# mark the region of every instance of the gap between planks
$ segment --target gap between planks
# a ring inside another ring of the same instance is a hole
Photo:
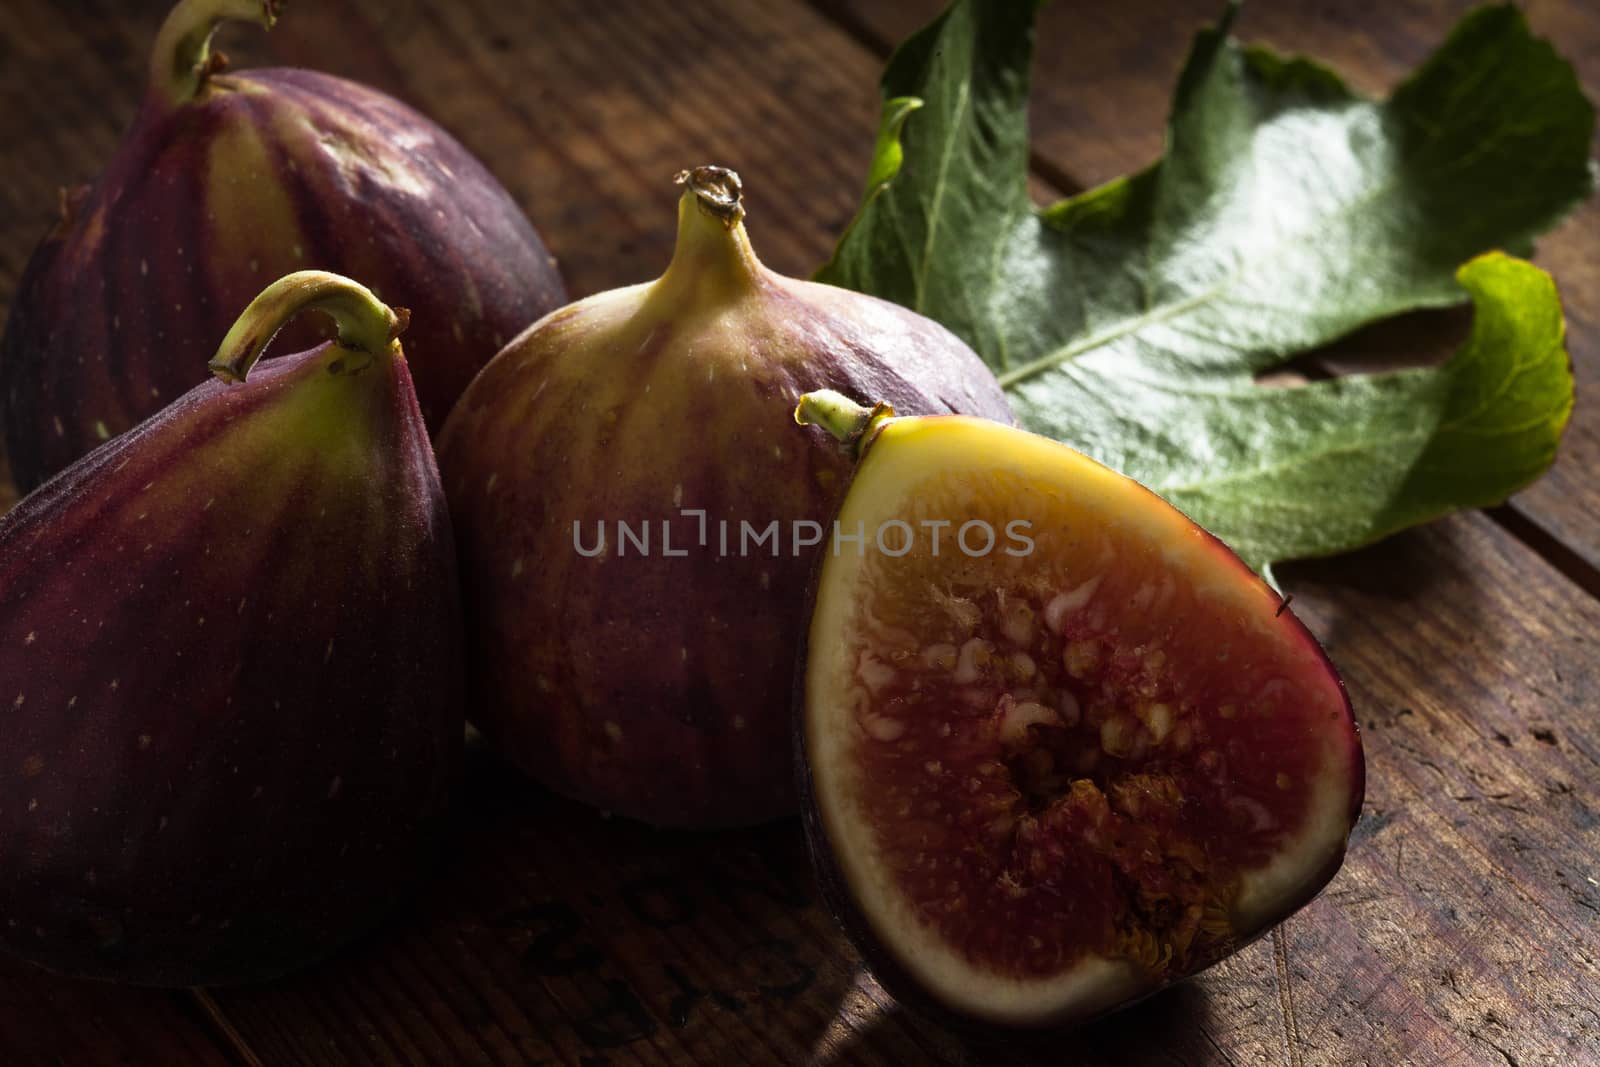
[[[192,987],[175,993],[176,997],[185,998],[194,1006],[198,1008],[204,1025],[224,1053],[240,1067],[266,1067],[265,1063],[250,1046],[248,1042],[233,1024],[208,990],[200,987]]]

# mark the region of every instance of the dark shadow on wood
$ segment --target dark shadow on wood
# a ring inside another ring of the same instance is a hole
[[[1441,552],[1430,530],[1449,526],[1445,523],[1399,532],[1375,544],[1329,558],[1287,562],[1274,568],[1281,587],[1293,597],[1292,610],[1311,628],[1338,665],[1342,646],[1361,642],[1374,619],[1399,610],[1410,601],[1428,596],[1431,588],[1450,585],[1447,569],[1458,558]],[[1459,613],[1471,613],[1472,602],[1455,605]]]
[[[833,1012],[857,983],[857,959],[817,899],[798,821],[790,820],[743,830],[702,834],[666,831],[603,815],[537,787],[479,743],[471,743],[453,831],[434,878],[402,913],[325,964],[266,987],[213,991],[221,1010],[247,1040],[266,1034],[279,1045],[255,1045],[267,1061],[350,1042],[349,1054],[327,1062],[363,1062],[354,1046],[366,1042],[434,1062],[472,1062],[507,1055],[562,1063],[651,1051],[670,1060],[676,1047],[702,1062],[804,1062],[835,1023]],[[926,1062],[929,1052],[901,1015],[862,1002],[843,1030],[843,1062]],[[856,1049],[862,1033],[871,1033],[871,1050]]]

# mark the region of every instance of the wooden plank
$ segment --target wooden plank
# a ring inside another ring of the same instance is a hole
[[[1296,973],[1305,957],[1338,958],[1349,972],[1370,978],[1380,992],[1413,947],[1392,941],[1364,941],[1328,897],[1290,924],[1287,934],[1276,942],[1265,942],[1173,997],[1159,998],[1136,1019],[1119,1019],[1091,1031],[1078,1054],[1118,1062],[1158,1062],[1165,1054],[1177,1062],[1207,1062],[1227,1054],[1248,1062],[1254,1059],[1275,1059],[1292,1048],[1308,1056],[1319,1046],[1306,1046],[1301,1021],[1280,1008],[1283,1003],[1295,1004],[1295,989],[1303,987],[1301,1016],[1314,1038],[1320,1040],[1318,1026],[1331,1017],[1330,1027],[1351,1029],[1352,1023],[1339,1017],[1326,981],[1330,974]],[[636,921],[615,929],[603,947],[602,958],[618,961],[616,973],[628,976],[628,989],[656,1015],[658,1028],[650,1038],[640,1038],[632,1052],[643,1062],[653,1062],[652,1055],[671,1055],[656,1043],[653,1035],[661,1030],[660,1016],[671,1012],[671,1000],[665,997],[659,974],[652,979],[647,961],[656,957],[656,949],[640,950],[631,946],[651,943]],[[1411,985],[1395,983],[1383,1002],[1395,1013],[1385,1017],[1392,1019],[1405,1010],[1420,1011],[1408,1045],[1383,1045],[1381,1035],[1365,1034],[1372,1048],[1398,1052],[1426,1050],[1463,1052],[1471,1059],[1472,1038],[1440,1023],[1429,1024],[1426,980],[1413,979]],[[625,859],[620,870],[593,883],[571,884],[548,899],[582,914],[586,932],[605,929],[600,915],[605,908],[593,902],[618,895],[629,865]],[[694,116],[703,99],[717,99],[714,93],[699,94],[692,85],[679,80],[669,87],[677,92],[668,94],[642,74],[634,91],[645,100],[671,99],[673,109]],[[544,57],[544,62],[560,62],[571,66],[541,67],[548,78],[559,83],[582,82],[593,69],[587,57],[564,54]],[[700,58],[696,65],[715,72],[725,60],[720,54],[718,33],[709,30],[696,37]],[[630,155],[627,170],[654,157],[660,150],[648,132],[641,131],[640,140],[619,146]],[[569,1013],[593,1007],[593,1002],[555,985],[552,979],[540,987],[544,995],[559,1001]],[[778,58],[761,51],[747,54],[768,81],[783,81],[786,68]],[[493,974],[507,974],[507,963],[494,961],[504,947],[478,944],[471,956]],[[1383,886],[1396,879],[1387,870],[1380,854],[1363,861],[1359,855],[1354,870],[1364,861],[1375,869],[1359,884]],[[539,829],[529,838],[517,852],[567,855],[568,847],[540,843],[550,831]],[[780,128],[779,150],[810,143],[802,127],[794,120]],[[478,59],[489,67],[484,77],[494,83],[499,93],[516,94],[516,85],[493,72],[499,68],[493,57],[485,54]],[[591,849],[604,865],[650,838],[641,838],[626,847],[614,840],[604,847]],[[228,1009],[258,1044],[269,1036],[250,1028],[247,1005],[232,999]],[[834,938],[825,959],[851,958],[824,922],[811,929],[817,938]],[[794,49],[803,53],[801,25],[788,25],[780,21],[775,28]],[[738,161],[748,175],[778,166],[776,162],[759,155],[754,162]],[[797,116],[811,115],[816,104],[804,96],[788,101]],[[521,31],[512,25],[505,30],[512,44],[505,52],[520,55]],[[624,20],[633,28],[623,32],[649,37],[654,31],[646,14],[644,28],[638,28],[631,18]],[[603,38],[605,46],[627,54],[627,40],[609,36]],[[712,942],[723,919],[696,933],[696,937]],[[805,233],[795,235],[781,234],[776,238],[804,249]],[[751,72],[748,93],[759,98],[762,79]],[[792,921],[792,914],[777,910],[767,921],[773,923]],[[571,118],[574,123],[606,120],[606,111],[598,108],[590,119]],[[599,228],[587,220],[573,226],[576,232],[586,233]],[[765,105],[757,98],[740,104],[759,113]],[[707,21],[709,28],[725,25],[712,8]],[[689,957],[677,970],[687,974],[692,967],[704,968],[706,963],[692,964]],[[577,1047],[566,1046],[554,1055],[584,1055]],[[844,989],[844,973],[834,976],[832,990]],[[851,65],[835,59],[833,70],[849,73]],[[714,981],[695,981],[696,989],[716,989]],[[1188,1046],[1171,1038],[1175,1033],[1195,1038]],[[1480,964],[1472,974],[1496,974],[1487,964]],[[785,878],[793,880],[803,876],[799,869],[790,867]],[[510,992],[496,1002],[519,1003],[517,995]],[[617,113],[628,114],[630,104],[612,103]],[[455,91],[471,97],[475,93],[464,85],[454,85]],[[871,1048],[875,1049],[885,1030],[874,1030]],[[1522,944],[1507,928],[1508,944]],[[716,971],[693,970],[694,974],[716,977]],[[524,872],[513,879],[524,885],[530,876]],[[767,236],[758,228],[758,239],[765,250]],[[684,877],[684,868],[671,867],[674,877]],[[691,74],[680,70],[675,76],[690,82]],[[298,1012],[287,1010],[283,1018],[299,1018]],[[1335,1049],[1340,1046],[1336,1039],[1321,1047]],[[803,83],[793,90],[798,93],[811,91]],[[426,91],[413,82],[407,89],[416,92]],[[802,262],[811,262],[803,252],[794,258]],[[1519,1010],[1527,1006],[1513,999],[1512,1007]],[[783,1052],[792,1052],[800,1046],[781,1046]],[[1394,700],[1392,687],[1381,695]],[[1155,1018],[1171,1025],[1151,1026]],[[463,40],[467,31],[457,31],[456,40]],[[876,999],[867,996],[864,1004],[877,1004]],[[517,111],[514,94],[508,106]],[[392,65],[403,68],[409,66],[402,60]],[[720,853],[725,846],[715,845],[713,851]],[[865,1054],[868,1046],[853,1046]],[[1333,1006],[1322,1012],[1323,1001]],[[1043,1050],[1033,1049],[1032,1053],[1043,1056]],[[869,119],[859,125],[865,131]],[[759,214],[752,226],[761,224]],[[522,91],[538,92],[531,86]],[[658,236],[664,247],[665,234]],[[820,254],[820,246],[809,254]],[[1401,754],[1395,762],[1409,758]],[[1374,766],[1381,766],[1375,754]],[[403,49],[403,41],[394,46]]]
[[[183,992],[128,989],[103,984],[59,978],[22,963],[0,957],[0,1062],[12,1067],[166,1067],[179,1064],[200,1067],[225,1067],[236,1062],[227,1048],[217,1042],[203,1017]]]
[[[271,57],[363,78],[416,104],[461,137],[507,184],[547,238],[574,293],[584,294],[653,277],[666,265],[675,229],[673,173],[686,166],[715,160],[737,168],[745,179],[753,241],[768,265],[792,274],[814,268],[854,209],[859,178],[870,154],[876,110],[875,58],[842,35],[801,31],[824,25],[813,13],[787,5],[769,5],[757,19],[740,3],[669,7],[637,1],[598,5],[577,0],[550,0],[514,6],[477,2],[445,5],[414,0],[383,6],[343,1],[295,10],[265,41]],[[368,46],[353,54],[340,35],[353,29]],[[780,210],[790,225],[775,226]]]
[[[1484,519],[1463,518],[1394,539],[1355,560],[1293,569],[1297,600],[1348,674],[1366,733],[1370,776],[1368,818],[1333,889],[1270,938],[1188,986],[1076,1036],[963,1049],[952,1038],[885,1007],[814,900],[794,826],[709,836],[654,833],[550,798],[478,753],[468,779],[459,854],[424,906],[383,937],[287,984],[215,993],[231,1021],[268,1062],[391,1063],[415,1054],[462,1063],[516,1062],[510,1055],[569,1064],[599,1055],[614,1063],[796,1062],[825,1045],[839,1062],[1029,1062],[1144,1063],[1278,1062],[1327,1063],[1357,1055],[1374,1064],[1492,1062],[1496,1046],[1527,1063],[1577,1054],[1599,1039],[1600,890],[1589,881],[1600,840],[1596,779],[1600,725],[1587,701],[1600,680],[1592,643],[1600,629],[1600,607]]]
[[[386,930],[310,973],[260,988],[207,995],[243,1044],[269,1063],[614,1063],[825,1062],[852,1063],[1503,1063],[1496,1045],[1525,1062],[1579,1058],[1595,1039],[1596,899],[1583,873],[1596,845],[1593,759],[1600,748],[1588,695],[1596,689],[1594,604],[1489,524],[1469,517],[1402,537],[1350,560],[1291,570],[1293,589],[1349,674],[1368,732],[1371,818],[1334,888],[1283,929],[1197,981],[1073,1037],[974,1048],[894,1007],[860,969],[815,900],[793,824],[715,837],[652,833],[548,797],[476,751],[462,805],[460,843],[434,888]],[[513,12],[481,0],[440,10],[402,1],[380,18],[348,2],[294,8],[269,40],[275,55],[373,80],[443,118],[506,178],[545,231],[579,293],[639,279],[658,271],[671,243],[669,171],[705,157],[734,162],[752,185],[752,228],[759,251],[776,266],[799,272],[817,261],[852,207],[874,120],[876,59],[793,5],[750,15],[733,0],[675,13],[647,4],[603,5],[597,28],[554,34],[600,4],[552,3]],[[65,49],[53,61],[69,71],[75,51],[133,47],[154,19],[143,7],[85,38],[29,6],[19,23]],[[41,182],[18,174],[91,158],[95,145],[33,124],[0,183]],[[116,95],[115,78],[139,78],[138,63],[109,66],[69,93]],[[0,230],[0,267],[21,266],[8,206]],[[665,53],[682,59],[669,71],[649,58]]]
[[[1350,864],[1318,906],[1287,925],[1297,1025],[1309,1057],[1356,1050],[1376,1063],[1482,1061],[1555,1062],[1600,1046],[1600,1001],[1593,990],[1600,945],[1600,888],[1593,880],[1600,794],[1596,789],[1600,726],[1592,701],[1600,670],[1593,643],[1600,632],[1600,606],[1483,518],[1463,516],[1405,536],[1346,560],[1289,569],[1297,603],[1344,669],[1363,725],[1369,760],[1368,818],[1359,828]]]
[[[480,750],[473,750],[460,820],[460,843],[441,879],[416,910],[384,935],[297,979],[258,989],[217,991],[214,995],[237,1027],[268,1062],[379,1064],[420,1061],[471,1064],[529,1062],[641,1064],[803,1062],[818,1042],[832,1043],[841,1063],[916,1062],[924,1057],[921,1039],[903,1020],[888,1019],[812,894],[797,826],[791,823],[742,833],[713,835],[663,834],[550,797]],[[871,1031],[871,1047],[857,1047],[859,1030]],[[844,1023],[835,1018],[842,1004],[850,1007]]]
[[[1214,19],[1222,7],[1218,0],[1131,0],[1126,3],[1045,5],[1040,14],[1037,72],[1030,111],[1035,154],[1054,183],[1068,192],[1086,188],[1134,170],[1159,157],[1171,91],[1195,30]],[[1600,203],[1592,199],[1539,244],[1535,261],[1553,274],[1562,288],[1569,320],[1569,343],[1578,379],[1578,405],[1556,465],[1544,479],[1516,496],[1512,506],[1532,523],[1569,548],[1590,574],[1600,567],[1600,484],[1590,474],[1600,466],[1600,414],[1596,403],[1600,364]],[[1382,4],[1322,4],[1300,1],[1246,3],[1234,31],[1244,40],[1265,42],[1281,52],[1309,54],[1339,70],[1357,90],[1380,97],[1435,49],[1458,19],[1477,4],[1472,0],[1403,0]],[[1459,321],[1433,314],[1363,331],[1329,350],[1329,365],[1345,371],[1442,360],[1463,336]],[[1600,101],[1600,21],[1591,5],[1560,0],[1536,0],[1522,5],[1534,31],[1547,38],[1574,65],[1590,99]],[[938,13],[941,0],[814,0],[882,53]]]

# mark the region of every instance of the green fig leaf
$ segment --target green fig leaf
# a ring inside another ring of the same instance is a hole
[[[1238,5],[1197,36],[1175,91],[1164,156],[1151,167],[1041,210],[1029,197],[1027,110],[1035,3],[959,0],[896,51],[883,77],[884,118],[864,204],[818,278],[894,300],[940,321],[975,347],[1003,382],[1023,426],[1068,443],[1158,491],[1264,571],[1273,561],[1339,553],[1457,509],[1497,503],[1547,470],[1573,402],[1558,291],[1545,273],[1496,249],[1520,253],[1591,192],[1594,113],[1571,69],[1510,5],[1482,8],[1466,16],[1439,50],[1383,102],[1359,97],[1326,67],[1236,43],[1226,32]],[[1296,355],[1387,315],[1474,300],[1476,324],[1466,345],[1443,366],[1266,389],[1254,379]]]

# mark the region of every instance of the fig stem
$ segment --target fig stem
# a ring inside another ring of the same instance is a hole
[[[210,42],[218,26],[228,20],[249,21],[270,29],[275,23],[281,0],[179,0],[168,15],[159,32],[151,55],[150,86],[173,105],[183,104],[197,96],[207,79],[224,61],[222,56],[211,54]]]
[[[317,309],[332,317],[337,329],[337,345],[351,356],[338,362],[339,373],[353,373],[369,365],[373,357],[399,347],[394,341],[410,322],[407,309],[391,309],[367,288],[345,277],[325,271],[308,270],[292,273],[271,284],[247,306],[222,342],[208,368],[224,382],[242,382],[277,332],[300,312]]]
[[[679,172],[673,180],[685,189],[679,201],[677,237],[671,263],[652,287],[650,301],[665,314],[678,314],[686,307],[726,305],[757,290],[765,270],[751,247],[742,223],[745,213],[741,198],[742,187],[738,174],[725,167],[703,166]]]
[[[868,408],[833,390],[819,390],[803,394],[793,413],[796,423],[803,426],[814,425],[822,428],[848,448],[853,456],[859,457],[881,423],[895,415],[892,406],[882,402]]]
[[[697,206],[705,213],[723,222],[726,228],[731,229],[743,220],[745,212],[742,202],[742,181],[733,169],[715,165],[704,165],[678,172],[674,177],[674,182],[696,197]]]

